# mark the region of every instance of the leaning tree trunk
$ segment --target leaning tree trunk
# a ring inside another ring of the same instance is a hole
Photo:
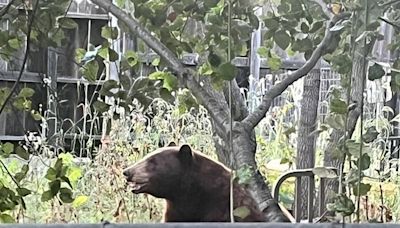
[[[277,203],[273,200],[271,191],[266,180],[259,171],[255,159],[256,147],[255,132],[253,128],[251,131],[246,130],[240,122],[235,121],[233,128],[233,148],[235,148],[232,153],[229,149],[229,145],[227,140],[221,140],[223,136],[216,134],[213,136],[216,148],[218,159],[223,163],[234,170],[242,168],[241,164],[245,164],[252,170],[252,177],[246,184],[252,195],[265,215],[268,222],[291,222],[282,211]],[[235,119],[241,119],[247,115],[247,110],[242,110],[242,115],[234,116]]]
[[[298,169],[313,168],[315,164],[315,150],[316,134],[312,134],[316,127],[318,108],[320,84],[320,69],[315,69],[310,72],[309,76],[304,78],[303,93],[303,97],[301,101],[300,113],[300,118],[298,128],[297,148],[296,163],[296,168]],[[309,178],[307,178],[301,182],[301,186],[295,186],[300,188],[301,196],[300,215],[301,218],[305,218],[307,210],[308,194],[308,186]]]
[[[361,105],[363,97],[363,82],[365,82],[363,77],[367,77],[365,76],[363,71],[364,57],[356,53],[364,53],[364,47],[358,44],[355,49],[355,53],[353,60],[351,79],[350,98],[350,102],[356,104],[355,108],[349,111],[347,122],[347,134],[350,138],[355,129],[357,121],[360,115],[361,111]],[[340,170],[344,162],[343,156],[338,156],[333,152],[338,146],[339,141],[345,134],[344,128],[343,130],[334,129],[330,135],[329,143],[327,145],[324,151],[324,159],[323,159],[325,167],[334,167]],[[325,191],[325,203],[329,203],[332,202],[332,196],[338,193],[339,187],[339,182],[336,180],[327,180]],[[375,41],[375,39],[368,44],[366,53],[370,53]]]

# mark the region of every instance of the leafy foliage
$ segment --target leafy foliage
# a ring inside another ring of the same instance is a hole
[[[150,61],[152,68],[147,78],[136,73],[142,66],[143,59],[139,52],[131,51],[117,53],[112,47],[112,41],[118,39],[119,31],[124,25],[119,28],[104,26],[100,32],[105,41],[96,47],[92,46],[87,50],[77,48],[75,59],[79,64],[83,77],[90,82],[96,82],[100,73],[99,63],[120,61],[119,81],[108,80],[102,85],[100,96],[94,105],[98,113],[112,116],[114,120],[110,135],[113,139],[110,147],[98,155],[92,164],[82,167],[76,164],[75,159],[68,153],[46,160],[48,166],[42,174],[33,173],[32,154],[24,147],[8,143],[0,143],[0,160],[6,163],[0,174],[0,222],[14,222],[13,212],[26,209],[26,204],[38,206],[37,199],[41,199],[39,213],[35,219],[46,222],[61,221],[60,213],[76,221],[98,222],[102,219],[125,221],[135,217],[148,221],[160,218],[161,211],[156,200],[131,196],[125,189],[120,177],[122,164],[139,159],[149,151],[157,147],[160,142],[184,140],[190,142],[203,151],[211,151],[213,134],[207,114],[188,90],[183,89],[174,72],[170,72],[163,59],[155,58]],[[259,26],[259,20],[267,27],[262,46],[257,53],[267,59],[268,66],[274,71],[281,69],[282,61],[277,53],[283,50],[291,55],[301,53],[308,59],[317,45],[321,43],[326,26],[327,17],[316,2],[292,0],[273,1],[270,12],[261,17],[254,16],[254,8],[259,2],[238,0],[232,1],[232,15],[228,14],[227,1],[200,1],[188,0],[183,1],[141,0],[135,1],[133,14],[175,54],[180,57],[185,53],[198,53],[201,58],[196,72],[210,80],[218,87],[236,76],[236,68],[227,60],[238,55],[246,55],[251,31]],[[386,21],[399,26],[400,4],[387,1],[369,1],[370,21],[364,21],[364,1],[343,1],[346,11],[354,13],[350,19],[341,20],[330,29],[344,32],[334,41],[339,43],[339,48],[328,49],[324,57],[342,77],[342,86],[331,91],[329,102],[330,112],[323,127],[326,131],[346,129],[348,114],[355,106],[347,101],[345,94],[351,80],[353,47],[365,40],[370,41],[382,38],[378,32],[378,18],[388,11]],[[25,1],[15,1],[1,22],[10,21],[16,26],[0,31],[0,58],[10,60],[24,45],[29,17],[35,17],[30,43],[36,48],[58,47],[65,38],[63,31],[78,26],[73,20],[63,17],[70,1],[43,0],[31,2],[40,4],[35,15],[20,13]],[[335,152],[341,158],[346,155],[350,167],[343,181],[351,190],[350,194],[363,196],[371,193],[374,186],[365,180],[374,161],[374,149],[386,134],[384,129],[368,124],[362,137],[344,138]],[[275,125],[265,138],[265,131],[257,135],[259,150],[256,155],[264,174],[267,168],[263,165],[270,157],[277,157],[285,164],[292,165],[294,147],[290,136],[295,127],[284,122],[283,117],[294,105],[289,104],[281,109]],[[400,62],[398,58],[390,67],[378,62],[369,65],[368,76],[369,80],[378,80],[387,75],[391,75],[391,86],[394,91],[400,90]],[[31,100],[36,92],[29,88],[21,88],[7,105],[8,110],[14,108],[29,112],[37,121],[44,118],[33,109]],[[338,194],[329,208],[346,216],[351,215],[355,210],[352,198],[345,194]],[[240,181],[246,183],[251,172],[247,168],[236,172]],[[4,105],[5,99],[11,92],[9,88],[0,88],[0,106]],[[314,173],[319,176],[334,177],[328,170],[315,168]],[[233,17],[231,37],[228,37],[227,21],[229,16]],[[235,216],[246,216],[246,208],[237,208]],[[122,8],[134,1],[118,0],[116,4]],[[393,50],[399,49],[400,43],[395,41],[389,46]],[[108,207],[113,204],[117,193],[117,209]],[[234,49],[228,57],[228,41]],[[88,208],[97,208],[95,215],[89,213]],[[13,170],[16,155],[21,158]],[[40,186],[34,185],[30,178],[40,182]],[[56,215],[49,208],[60,208]],[[52,218],[40,217],[47,212]],[[109,186],[98,184],[111,182]],[[380,173],[382,180],[387,176]],[[86,176],[81,174],[89,170]],[[364,24],[367,30],[363,31]]]

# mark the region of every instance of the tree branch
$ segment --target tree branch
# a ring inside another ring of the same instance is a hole
[[[15,0],[11,0],[4,8],[0,9],[0,18],[2,18],[8,11],[12,4],[14,4]]]
[[[177,76],[207,110],[213,119],[220,132],[226,132],[227,120],[228,112],[228,106],[226,102],[222,102],[224,98],[223,94],[214,90],[211,85],[211,84],[206,81],[201,83],[194,78],[195,71],[185,67],[180,61],[175,54],[171,51],[134,18],[130,15],[115,5],[109,0],[92,0],[93,3],[99,6],[112,14],[127,25],[127,27],[141,39],[162,58],[166,61],[173,71],[177,73]]]
[[[400,25],[397,25],[387,19],[383,17],[380,17],[377,19],[381,20],[386,23],[392,26],[397,30],[400,30]]]
[[[6,98],[0,109],[0,114],[3,112],[7,104],[13,95],[17,88],[17,86],[19,83],[22,77],[29,54],[30,50],[30,41],[31,33],[35,16],[37,9],[38,9],[39,1],[37,1],[33,9],[31,18],[30,19],[28,23],[26,41],[26,45],[25,52],[23,60],[19,73],[18,77],[13,86],[11,89],[10,93]]]
[[[347,18],[348,14],[344,15],[339,15],[332,18],[328,23],[327,30],[326,28],[325,36],[321,42],[318,46],[314,51],[309,60],[300,68],[295,71],[291,74],[286,77],[279,83],[275,85],[268,91],[266,93],[260,105],[256,109],[253,113],[249,114],[243,121],[246,129],[249,130],[253,129],[264,117],[271,105],[274,98],[278,96],[292,84],[296,81],[309,73],[320,59],[324,55],[334,39],[336,34],[340,33],[340,31],[331,31],[330,28],[337,22],[345,16],[346,16]]]

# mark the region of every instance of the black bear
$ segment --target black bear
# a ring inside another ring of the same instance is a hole
[[[132,166],[124,170],[123,173],[134,194],[146,193],[166,200],[166,207],[163,220],[165,222],[230,222],[230,170],[223,165],[207,157],[200,152],[192,150],[190,146],[186,145],[178,146],[174,144],[168,146],[161,148],[149,154]],[[234,205],[235,215],[235,221],[240,222],[262,222],[266,219],[259,209],[255,201],[251,196],[249,192],[235,181],[233,187]]]

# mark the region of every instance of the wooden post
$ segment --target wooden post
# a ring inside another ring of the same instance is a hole
[[[259,81],[260,75],[260,68],[261,62],[260,57],[257,53],[258,48],[261,46],[261,23],[259,23],[259,26],[257,30],[252,33],[251,42],[250,60],[249,67],[250,65],[249,86],[249,105],[250,111],[252,111],[257,107],[259,102],[257,102],[257,86]],[[256,17],[257,16],[261,16],[262,14],[262,7],[259,7],[255,12]]]
[[[55,146],[55,152],[57,153],[58,138],[57,133],[58,135],[57,112],[57,73],[56,75],[57,67],[57,55],[55,50],[51,48],[48,48],[47,71],[46,77],[50,82],[47,88],[47,99],[48,119],[47,117],[48,123],[48,133],[47,135],[50,145]]]

